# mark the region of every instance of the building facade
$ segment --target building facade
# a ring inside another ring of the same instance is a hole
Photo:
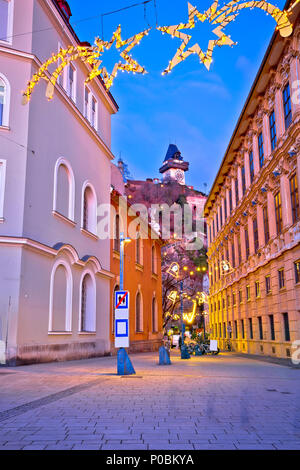
[[[100,240],[97,230],[97,209],[99,204],[110,204],[111,148],[110,116],[118,111],[117,105],[100,80],[94,80],[87,88],[84,83],[89,70],[82,61],[70,63],[55,87],[55,98],[49,103],[45,98],[46,83],[42,81],[35,89],[30,103],[22,107],[22,93],[34,72],[54,52],[69,45],[78,46],[80,42],[69,22],[71,12],[66,0],[0,0],[0,255],[0,325],[1,363],[13,364],[80,358],[110,353],[110,283],[113,275],[110,271],[110,239]]]
[[[245,353],[266,355],[287,358],[293,354],[293,342],[300,339],[300,217],[299,196],[300,174],[300,115],[299,86],[300,68],[299,59],[300,39],[299,4],[293,14],[294,31],[291,37],[283,39],[275,32],[248,97],[207,200],[205,211],[208,227],[210,294],[209,305],[211,337],[219,340],[221,347],[225,347],[226,341],[230,339],[234,350]]]
[[[114,292],[120,289],[120,234],[124,233],[126,238],[126,226],[131,234],[131,242],[124,245],[124,289],[129,291],[130,295],[129,313],[129,333],[130,343],[129,352],[137,352],[156,351],[162,344],[162,291],[161,252],[162,242],[159,236],[154,237],[148,221],[142,221],[135,225],[136,216],[130,214],[130,205],[124,197],[124,184],[122,190],[122,182],[116,183],[116,177],[112,179],[114,189],[111,194],[112,216],[111,226],[113,231],[111,239],[111,270],[115,277],[111,281],[111,315],[110,320],[111,342],[111,348],[114,353],[114,315],[115,311],[114,298]],[[131,231],[130,223],[134,224]],[[136,235],[131,233],[136,229]]]

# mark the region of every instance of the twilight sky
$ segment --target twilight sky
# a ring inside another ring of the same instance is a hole
[[[143,5],[104,17],[104,40],[110,40],[112,33],[118,25],[122,24],[122,38],[126,39],[148,27],[147,21],[154,28],[130,54],[147,69],[148,74],[143,76],[119,72],[111,91],[120,108],[119,113],[112,117],[112,151],[118,159],[121,154],[135,180],[160,176],[158,170],[165,156],[169,143],[176,143],[185,160],[190,161],[190,170],[186,176],[187,183],[203,191],[205,182],[210,189],[236,123],[276,25],[272,17],[257,9],[242,11],[236,21],[226,28],[226,32],[238,44],[232,47],[226,46],[215,48],[210,72],[203,66],[196,55],[189,58],[174,68],[171,74],[162,77],[161,73],[175,53],[181,41],[166,34],[162,35],[155,27],[154,1],[147,5],[146,21]],[[93,42],[96,35],[102,36],[101,14],[134,4],[141,0],[114,0],[106,3],[98,0],[68,0],[73,14],[71,22],[80,39]],[[158,25],[172,25],[188,21],[188,8],[186,0],[157,0]],[[190,46],[198,42],[203,51],[207,49],[208,40],[217,37],[211,34],[213,28],[210,24],[197,22],[194,29],[184,31],[193,35]],[[110,73],[114,62],[118,60],[118,53],[114,46],[102,56]],[[212,2],[208,0],[191,0],[192,5],[196,6],[200,12],[206,10]],[[278,0],[276,5],[283,9],[284,1]],[[95,17],[86,21],[80,20]]]

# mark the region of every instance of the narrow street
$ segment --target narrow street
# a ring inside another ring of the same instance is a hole
[[[171,354],[172,366],[157,366],[158,355],[149,353],[130,356],[136,371],[136,376],[120,377],[116,375],[116,357],[110,357],[70,362],[42,364],[13,368],[0,368],[0,449],[67,449],[137,450],[142,449],[187,450],[204,449],[300,449],[300,370],[223,353],[216,357],[193,357],[187,361],[181,361],[176,351]]]

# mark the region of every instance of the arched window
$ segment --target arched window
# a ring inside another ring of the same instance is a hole
[[[11,44],[12,42],[13,20],[13,1],[15,0],[0,0],[0,42],[7,42]]]
[[[85,273],[81,281],[80,302],[80,332],[96,332],[96,286],[94,277],[89,273]]]
[[[142,300],[140,292],[138,292],[136,296],[136,332],[142,332],[143,330],[142,308]]]
[[[152,300],[152,332],[155,333],[158,331],[157,312],[157,307],[155,295]]]
[[[49,320],[49,332],[67,332],[71,331],[72,309],[72,275],[70,266],[63,260],[58,260],[54,265],[52,270],[50,284],[50,297]]]
[[[82,212],[82,228],[96,235],[97,227],[97,200],[95,191],[93,187],[88,183],[86,183],[83,188]]]
[[[151,251],[151,259],[152,269],[152,273],[156,274],[157,272],[156,254],[155,246],[156,245],[153,245]]]
[[[114,335],[115,329],[115,292],[119,291],[119,285],[116,285],[113,292],[112,309],[112,332]]]
[[[63,158],[57,160],[54,171],[54,188],[53,207],[53,211],[57,212],[61,214],[70,220],[74,221],[75,198],[75,181],[73,172],[71,166],[68,161]]]
[[[120,251],[120,217],[118,213],[115,218],[115,223],[114,240],[114,250],[118,252]]]
[[[5,76],[0,73],[0,126],[3,126],[8,127],[9,125],[9,118],[10,98],[10,86],[8,81]],[[0,15],[1,17],[1,13],[0,11]]]
[[[137,264],[141,264],[141,238],[139,233],[137,233],[136,238],[136,262]]]

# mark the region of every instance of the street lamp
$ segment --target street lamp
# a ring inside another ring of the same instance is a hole
[[[124,250],[125,244],[132,242],[130,238],[124,238],[124,232],[120,233],[120,290],[123,290],[124,288]]]

